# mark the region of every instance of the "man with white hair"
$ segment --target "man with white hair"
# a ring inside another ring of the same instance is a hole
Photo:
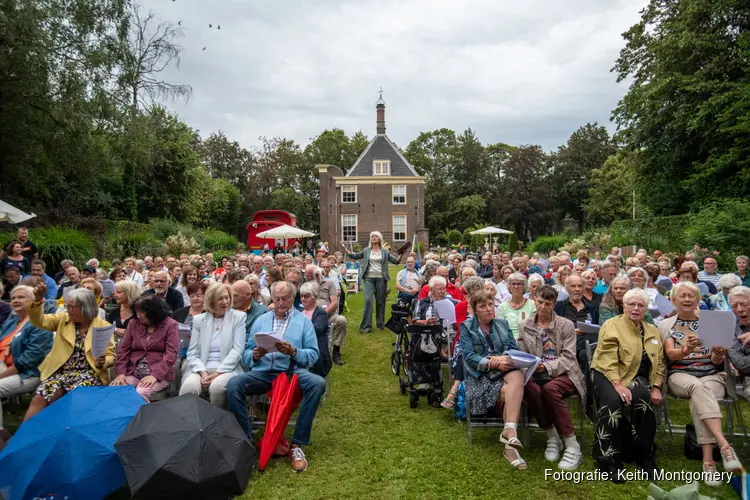
[[[317,299],[318,306],[324,309],[328,315],[329,321],[329,325],[333,325],[333,333],[332,337],[333,347],[332,362],[340,367],[344,364],[341,354],[341,347],[343,347],[347,326],[347,319],[338,313],[338,292],[334,283],[331,279],[326,277],[323,269],[317,266],[311,264],[306,267],[305,274],[308,281],[313,281],[319,284],[318,301]],[[311,275],[311,279],[307,277]]]
[[[168,273],[164,271],[158,271],[154,273],[153,282],[153,288],[147,290],[142,293],[145,295],[156,295],[164,299],[169,307],[174,311],[184,307],[184,300],[182,294],[178,291],[170,286],[170,278]]]
[[[296,472],[302,472],[307,469],[308,463],[301,447],[310,443],[312,426],[321,397],[325,391],[325,379],[307,370],[318,360],[319,351],[317,338],[311,319],[293,307],[294,298],[297,294],[296,287],[289,282],[281,281],[271,284],[274,309],[260,316],[252,327],[243,356],[243,363],[249,368],[249,372],[232,377],[227,384],[228,410],[232,412],[249,439],[253,439],[247,406],[246,396],[264,394],[270,390],[276,377],[291,368],[298,377],[298,388],[303,395],[289,453],[292,469]],[[269,353],[266,349],[256,346],[255,335],[261,332],[270,332],[280,339],[274,346],[277,352]]]

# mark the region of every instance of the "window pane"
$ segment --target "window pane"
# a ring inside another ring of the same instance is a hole
[[[393,204],[406,204],[406,185],[393,185],[392,188],[392,192]]]
[[[406,216],[401,215],[399,216],[393,216],[393,237],[394,241],[406,241]]]
[[[348,242],[357,242],[357,216],[350,214],[348,215],[342,215],[342,231],[343,241]]]

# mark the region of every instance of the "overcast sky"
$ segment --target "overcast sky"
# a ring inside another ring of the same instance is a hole
[[[220,130],[246,147],[256,146],[260,136],[291,138],[304,145],[325,129],[342,128],[349,134],[361,130],[371,138],[375,132],[375,105],[381,85],[385,91],[387,133],[402,149],[421,132],[445,127],[460,131],[471,126],[483,143],[540,144],[549,151],[564,143],[574,130],[589,121],[609,125],[610,112],[627,89],[625,82],[618,84],[611,69],[624,43],[621,34],[637,21],[645,0],[292,0],[272,1],[244,0],[141,0],[144,6],[171,21],[181,21],[187,35],[180,42],[184,48],[181,66],[165,75],[170,82],[191,84],[194,92],[188,102],[167,104],[204,136]]]

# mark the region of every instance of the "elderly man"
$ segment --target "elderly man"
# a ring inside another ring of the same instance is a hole
[[[603,261],[600,267],[601,278],[592,292],[603,295],[608,289],[611,282],[617,275],[617,264],[608,259],[607,261]]]
[[[162,271],[155,271],[153,278],[153,288],[147,290],[142,293],[145,295],[156,295],[164,299],[173,312],[183,307],[184,307],[184,301],[181,293],[170,286],[170,282],[169,273]]]
[[[41,278],[44,282],[47,288],[45,300],[50,301],[56,300],[58,286],[54,279],[46,274],[46,263],[42,260],[35,260],[31,262],[31,275]]]
[[[398,291],[398,300],[409,305],[419,293],[420,289],[421,278],[420,274],[416,271],[415,266],[416,262],[414,257],[409,256],[406,261],[406,267],[397,273],[396,283],[396,287]]]
[[[714,285],[718,290],[718,284],[722,274],[717,272],[718,262],[712,257],[706,257],[703,262],[703,270],[699,272],[698,279],[704,282],[710,283]]]
[[[81,278],[79,270],[74,266],[71,265],[66,269],[65,274],[67,281],[61,284],[57,291],[56,297],[58,300],[64,297],[64,291],[67,287],[71,290],[77,288],[80,284]]]
[[[246,333],[248,338],[252,327],[257,319],[268,311],[267,307],[253,300],[252,293],[252,286],[246,281],[240,280],[234,282],[231,286],[233,297],[233,305],[234,309],[246,313]]]
[[[584,284],[583,279],[580,275],[574,274],[568,277],[566,281],[565,286],[568,296],[567,298],[557,301],[554,312],[559,316],[567,319],[571,321],[575,324],[576,322],[583,323],[598,324],[598,311],[592,302],[588,306],[584,303],[583,298]]]
[[[274,310],[261,315],[252,327],[243,357],[243,361],[250,371],[232,378],[227,385],[228,408],[234,415],[248,437],[252,439],[251,428],[247,408],[246,395],[264,394],[269,391],[276,376],[292,368],[298,379],[299,388],[303,397],[292,440],[289,455],[292,468],[295,472],[304,472],[307,468],[308,464],[301,447],[310,443],[312,425],[321,397],[325,391],[325,379],[309,372],[308,368],[316,362],[319,356],[317,337],[311,319],[293,308],[293,301],[298,292],[294,285],[284,281],[280,281],[272,284],[272,294]],[[274,345],[276,352],[271,353],[255,344],[255,334],[261,332],[272,333],[281,340]]]
[[[266,272],[264,269],[264,258],[258,255],[252,258],[252,267],[251,272],[257,276],[259,280],[260,287],[264,289],[267,285],[266,278]]]
[[[494,267],[488,255],[486,254],[481,256],[481,262],[476,270],[478,276],[485,279],[489,279],[493,277],[493,271]]]
[[[306,280],[317,282],[319,286],[318,300],[317,302],[318,306],[324,309],[328,315],[329,321],[329,325],[333,325],[333,349],[332,362],[341,367],[344,363],[342,359],[340,350],[343,345],[346,334],[347,324],[346,318],[338,313],[338,296],[336,287],[333,280],[325,277],[324,270],[314,265],[307,265],[305,271]]]

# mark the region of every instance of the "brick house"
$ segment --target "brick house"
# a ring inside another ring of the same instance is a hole
[[[342,240],[353,245],[366,246],[371,231],[380,231],[393,250],[413,238],[415,233],[425,249],[428,245],[428,232],[425,228],[424,207],[424,180],[385,134],[385,103],[381,95],[375,106],[377,121],[377,134],[345,174],[336,165],[317,165],[320,179],[320,240],[328,242],[331,249],[339,247]]]
[[[339,249],[342,240],[353,245],[367,246],[370,231],[377,230],[382,233],[385,240],[394,250],[407,241],[412,241],[415,232],[424,249],[428,248],[428,232],[425,228],[424,206],[425,180],[406,159],[385,133],[385,103],[381,97],[376,104],[377,134],[345,175],[339,167],[332,165],[317,165],[320,182],[320,240],[329,242],[329,248]]]

